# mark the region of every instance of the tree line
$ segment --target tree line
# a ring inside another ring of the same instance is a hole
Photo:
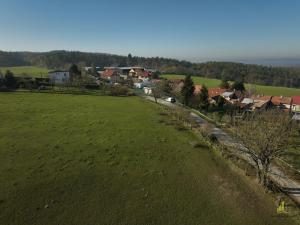
[[[74,51],[54,51],[41,53],[29,52],[8,52],[0,51],[0,67],[17,66],[35,66],[46,67],[50,69],[62,69],[69,68],[71,64],[76,64],[80,67],[87,66],[97,66],[101,67],[110,66],[137,66],[137,65],[158,70],[162,73],[178,74],[200,76],[209,78],[213,78],[225,80],[239,80],[244,82],[257,84],[277,86],[294,87],[300,87],[300,68],[276,67],[263,66],[229,62],[219,62],[193,63],[186,61],[182,61],[173,59],[157,57],[148,58],[129,55],[125,56],[101,53],[90,53]]]

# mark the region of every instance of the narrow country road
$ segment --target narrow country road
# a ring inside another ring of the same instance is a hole
[[[213,134],[221,144],[229,148],[233,154],[242,159],[253,165],[254,165],[252,158],[248,154],[241,150],[239,151],[238,149],[246,148],[240,144],[232,138],[229,134],[218,128],[215,125],[208,122],[204,119],[195,113],[191,112],[190,116],[194,120],[201,126],[206,126],[208,123],[212,130],[211,134]],[[272,180],[281,187],[283,191],[299,205],[300,205],[300,182],[292,179],[287,176],[280,168],[274,165],[270,165],[270,175]],[[162,99],[157,99],[158,103],[172,108],[179,107],[183,107],[179,104],[176,104],[168,102]],[[150,101],[155,102],[155,98],[148,96],[143,97]]]

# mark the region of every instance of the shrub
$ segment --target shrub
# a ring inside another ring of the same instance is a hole
[[[10,89],[14,89],[18,88],[18,84],[16,78],[15,78],[13,73],[8,70],[5,75],[4,81],[4,85],[8,88]]]
[[[94,90],[98,90],[100,87],[100,85],[96,84],[86,84],[85,87],[87,89]]]
[[[120,85],[119,84],[111,86],[109,92],[110,90],[110,95],[115,96],[128,96],[129,94],[129,88],[126,86]]]

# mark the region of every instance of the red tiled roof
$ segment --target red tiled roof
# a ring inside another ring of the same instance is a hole
[[[253,106],[255,108],[260,108],[264,106],[264,105],[268,103],[268,100],[261,100],[259,101],[254,103]]]
[[[291,98],[289,97],[283,97],[277,96],[273,96],[271,102],[275,105],[279,106],[280,104],[284,104],[289,105],[291,102]]]
[[[200,93],[202,89],[202,85],[194,85],[195,88],[194,93],[196,95]]]
[[[222,94],[227,91],[226,89],[218,88],[210,88],[208,89],[209,97],[212,98],[218,96]]]
[[[272,97],[273,96],[266,96],[262,95],[264,96],[256,95],[252,95],[250,98],[257,101],[257,100],[260,101],[270,101]]]
[[[109,70],[104,71],[101,76],[101,77],[106,79],[110,77],[114,74],[115,71],[113,70],[107,69]]]
[[[262,96],[260,97],[256,100],[266,101],[270,101],[272,97],[273,96]]]
[[[300,96],[293,96],[292,99],[292,104],[299,105],[300,105]]]

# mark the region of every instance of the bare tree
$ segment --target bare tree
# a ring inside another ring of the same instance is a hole
[[[239,149],[250,156],[254,162],[256,166],[257,176],[260,183],[267,187],[269,184],[269,178],[270,166],[273,160],[277,158],[283,154],[286,150],[289,144],[289,141],[292,128],[292,121],[289,114],[278,110],[269,110],[265,111],[257,112],[253,114],[248,116],[243,122],[239,123],[236,127],[236,135],[242,143],[244,147],[239,146]]]
[[[152,96],[154,97],[156,103],[157,103],[157,99],[163,97],[165,94],[162,83],[162,81],[158,81],[160,82],[154,83],[151,85]]]

